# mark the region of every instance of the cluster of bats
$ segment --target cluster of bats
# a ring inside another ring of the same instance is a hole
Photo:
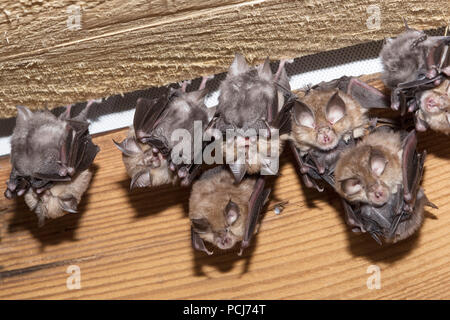
[[[420,228],[424,217],[424,206],[435,206],[429,201],[420,185],[426,153],[417,151],[416,131],[430,129],[448,134],[450,130],[449,37],[432,37],[408,27],[406,31],[394,39],[387,39],[380,54],[384,68],[383,81],[391,91],[390,97],[356,78],[346,77],[312,86],[293,94],[282,60],[277,72],[273,74],[268,60],[256,67],[249,66],[242,55],[237,54],[220,86],[219,104],[214,108],[207,108],[203,102],[207,93],[205,77],[198,90],[187,92],[186,82],[176,89],[170,87],[157,99],[138,99],[133,123],[125,140],[115,143],[122,153],[126,170],[131,179],[131,187],[152,187],[168,184],[192,185],[189,207],[192,246],[196,249],[212,255],[214,247],[225,250],[240,246],[239,255],[248,246],[260,223],[260,214],[270,193],[260,172],[268,166],[267,154],[258,152],[243,162],[214,166],[194,163],[199,151],[181,155],[186,161],[180,164],[172,160],[172,152],[176,143],[171,139],[173,130],[183,128],[194,135],[194,121],[201,121],[205,133],[213,129],[223,134],[229,129],[239,131],[267,129],[264,138],[278,132],[280,153],[287,146],[293,153],[299,174],[305,185],[322,192],[325,187],[334,189],[341,198],[347,223],[354,232],[368,233],[379,243],[393,243],[408,237]],[[18,107],[17,123],[11,141],[11,157],[12,169],[5,193],[6,198],[24,195],[26,204],[36,213],[41,224],[48,218],[56,218],[67,212],[74,212],[92,177],[90,167],[99,149],[91,140],[86,119],[88,107],[74,118],[69,107],[59,118],[47,111],[33,113],[24,107]],[[392,108],[399,111],[401,121],[396,123],[369,117],[370,109]],[[261,135],[245,136],[238,136],[247,148],[253,144],[259,148],[268,143]],[[231,152],[228,141],[222,140],[219,147],[226,153]]]

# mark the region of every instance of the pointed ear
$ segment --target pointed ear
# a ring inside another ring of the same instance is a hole
[[[133,138],[127,138],[120,143],[119,143],[113,140],[114,143],[119,150],[124,154],[128,156],[132,156],[142,152],[142,150],[135,139]]]
[[[337,91],[330,99],[327,105],[326,110],[326,116],[329,122],[333,124],[334,124],[344,117],[346,112],[346,107],[345,103],[339,95],[339,91]]]
[[[237,53],[236,52],[235,57],[229,69],[228,73],[232,76],[236,76],[247,71],[248,71],[249,67],[245,59],[241,54]]]
[[[295,121],[297,125],[312,128],[316,127],[315,126],[315,120],[314,115],[310,108],[305,104],[299,101],[296,101],[294,105],[294,121]]]
[[[356,178],[351,178],[341,181],[341,184],[343,192],[347,195],[353,195],[357,193],[362,190],[362,186],[360,180]]]
[[[16,125],[22,125],[26,123],[32,116],[33,114],[27,107],[23,106],[17,106],[17,112]]]
[[[272,81],[273,77],[273,75],[270,66],[270,62],[269,58],[266,58],[263,64],[259,66],[258,67],[257,69],[259,77],[264,80],[268,81]]]
[[[238,218],[240,215],[240,211],[239,206],[230,199],[230,200],[225,208],[224,213],[226,221],[228,225],[232,225]]]
[[[288,90],[292,90],[291,89],[289,82],[289,79],[285,68],[283,67],[281,70],[278,81],[277,82],[283,87]]]
[[[195,218],[190,220],[194,229],[197,233],[203,233],[207,232],[210,227],[210,225],[207,219],[205,218],[199,218],[195,219]]]
[[[377,176],[379,176],[384,172],[387,162],[388,162],[384,155],[380,150],[376,149],[371,149],[369,161],[371,171]]]
[[[450,124],[450,113],[447,112],[446,115],[447,122]]]
[[[130,186],[130,190],[136,187],[146,187],[151,185],[151,179],[149,171],[143,171],[139,172],[133,176]]]

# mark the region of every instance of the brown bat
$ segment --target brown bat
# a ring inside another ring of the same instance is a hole
[[[342,197],[347,222],[354,232],[367,232],[380,244],[384,242],[393,243],[407,238],[416,232],[422,224],[424,216],[424,209],[426,205],[436,208],[426,197],[424,191],[420,186],[426,152],[420,153],[416,151],[417,140],[415,131],[408,132],[402,131],[395,132],[387,126],[378,127],[355,146],[344,151],[337,163],[335,172],[336,190]]]
[[[409,112],[414,112],[416,130],[424,131],[428,128],[448,134],[450,130],[450,124],[448,116],[450,109],[449,87],[450,65],[450,36],[427,36],[424,32],[410,28],[406,24],[406,31],[394,39],[388,39],[382,49],[380,55],[383,65],[383,81],[391,90],[391,107],[395,110],[400,110],[402,116]]]
[[[240,256],[245,248],[249,246],[251,238],[258,229],[260,213],[270,193],[270,189],[264,189],[265,181],[263,177],[246,177],[240,183],[236,185],[233,175],[221,165],[212,169],[205,171],[193,185],[189,202],[189,217],[191,221],[191,236],[193,248],[210,255],[214,253],[206,248],[204,240],[223,250],[231,249],[239,242],[241,242]]]
[[[32,211],[37,214],[40,226],[44,223],[45,218],[55,218],[63,215],[67,212],[75,213],[82,195],[86,190],[93,174],[89,168],[99,150],[98,146],[93,144],[88,131],[87,113],[92,102],[91,100],[83,111],[75,117],[71,117],[71,106],[67,107],[66,111],[62,114],[58,118],[48,111],[32,112],[27,108],[22,106],[17,107],[18,111],[15,128],[11,140],[11,160],[12,168],[5,195],[8,198],[25,195],[25,201]]]
[[[386,96],[378,90],[355,78],[343,77],[336,80],[321,83],[307,90],[304,96],[295,101],[293,109],[290,140],[290,146],[299,169],[299,173],[307,187],[315,188],[319,191],[323,191],[323,187],[318,183],[322,180],[334,187],[334,169],[340,154],[346,149],[355,145],[355,140],[363,136],[366,128],[369,124],[368,109],[373,108],[387,108],[389,104]]]
[[[284,67],[285,61],[280,62],[278,70],[275,75],[272,73],[268,59],[261,65],[257,67],[250,67],[242,55],[237,54],[229,69],[226,79],[221,83],[219,101],[214,128],[219,130],[226,137],[222,147],[229,166],[237,182],[241,181],[246,173],[252,174],[259,173],[263,170],[267,170],[267,174],[277,174],[278,167],[271,156],[276,157],[272,152],[276,150],[281,153],[283,146],[283,136],[288,134],[290,127],[290,115],[291,101],[294,96],[291,92],[287,75]],[[238,148],[242,148],[243,156],[233,163],[227,158],[234,159]]]
[[[201,121],[201,130],[206,128],[214,113],[214,109],[208,110],[203,101],[207,91],[205,87],[208,78],[204,77],[198,91],[186,92],[187,81],[178,89],[168,88],[164,94],[158,99],[150,100],[142,98],[138,99],[133,124],[129,131],[126,139],[119,143],[114,142],[123,155],[123,160],[128,174],[132,180],[129,188],[155,186],[179,182],[181,178],[181,185],[189,185],[200,167],[192,163],[194,159],[194,152],[182,155],[183,164],[177,164],[172,161],[171,152],[178,143],[190,144],[193,151],[194,125],[194,121]],[[179,142],[172,140],[172,135],[176,129],[184,129],[190,134],[191,140]],[[188,166],[184,164],[191,162]]]

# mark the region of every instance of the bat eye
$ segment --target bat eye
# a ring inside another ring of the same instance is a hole
[[[345,194],[348,195],[352,195],[356,194],[362,190],[362,186],[359,179],[355,178],[350,178],[343,181],[342,182],[342,188]]]
[[[312,128],[316,127],[315,126],[315,121],[314,116],[312,112],[309,107],[304,104],[297,101],[295,104],[294,109],[294,119],[297,125]]]
[[[345,103],[339,95],[337,91],[330,99],[327,105],[326,112],[326,116],[328,120],[331,124],[334,124],[343,118],[346,110]]]
[[[208,220],[204,218],[201,218],[197,219],[191,219],[191,221],[195,231],[198,233],[206,233],[210,227],[209,224]]]
[[[224,212],[227,224],[230,225],[234,224],[239,217],[240,215],[240,210],[238,205],[232,201],[230,200],[225,208],[225,212]]]
[[[370,168],[372,172],[373,173],[377,176],[382,176],[380,175],[384,172],[387,162],[388,162],[381,151],[374,149],[371,150],[370,159]]]

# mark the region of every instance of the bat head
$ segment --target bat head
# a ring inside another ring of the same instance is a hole
[[[292,126],[294,140],[300,143],[314,147],[324,151],[334,149],[338,144],[341,138],[348,134],[353,134],[355,129],[364,125],[367,121],[365,114],[366,110],[361,109],[359,104],[348,95],[339,90],[335,90],[317,91],[314,90],[299,101],[296,101],[293,110],[293,117]]]
[[[421,124],[420,120],[424,121],[431,129],[449,134],[450,132],[450,80],[447,79],[438,86],[432,89],[422,92],[420,98],[420,109],[418,115],[419,119],[417,127],[418,131],[422,131],[427,128],[421,128]]]
[[[130,128],[128,137],[119,143],[114,141],[115,145],[122,153],[122,158],[127,172],[131,179],[130,189],[137,187],[147,187],[161,185],[169,183],[173,181],[174,177],[168,167],[168,163],[167,159],[157,152],[154,152],[153,148],[147,144],[143,144],[137,141],[135,137],[133,128]]]
[[[374,132],[355,147],[345,151],[338,161],[335,171],[336,187],[337,191],[345,198],[351,202],[360,202],[367,203],[376,207],[382,206],[388,202],[392,194],[397,192],[398,185],[402,183],[401,160],[401,155],[399,155],[401,149],[400,136],[392,132]]]
[[[189,216],[192,224],[193,230],[201,239],[210,243],[219,248],[224,250],[233,248],[237,242],[242,241],[245,229],[245,223],[248,216],[248,205],[254,183],[253,179],[245,179],[238,185],[234,184],[234,177],[226,170],[221,170],[205,178],[201,178],[193,184],[192,190],[189,203]]]

